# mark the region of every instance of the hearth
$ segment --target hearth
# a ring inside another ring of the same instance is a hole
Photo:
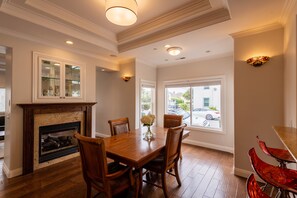
[[[77,141],[73,136],[75,132],[81,133],[80,132],[80,128],[81,122],[70,122],[72,123],[54,124],[56,125],[40,126],[39,129],[39,163],[41,163],[54,159],[73,153],[77,152],[77,148],[78,146]]]

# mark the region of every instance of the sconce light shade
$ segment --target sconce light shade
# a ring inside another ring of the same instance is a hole
[[[181,47],[171,47],[167,49],[167,51],[170,55],[175,56],[179,55],[181,53],[182,49]]]
[[[134,24],[137,20],[137,4],[136,0],[106,0],[105,2],[105,6],[106,16],[109,21],[117,25],[124,26],[128,26]]]
[[[259,56],[257,57],[252,57],[248,59],[247,60],[246,62],[251,65],[255,67],[258,67],[262,65],[268,61],[269,61],[270,58],[267,56]]]
[[[127,76],[123,76],[122,79],[126,82],[127,82],[132,78],[128,76]]]

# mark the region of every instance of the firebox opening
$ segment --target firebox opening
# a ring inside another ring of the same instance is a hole
[[[41,163],[61,157],[67,155],[77,152],[78,145],[77,141],[73,136],[75,132],[81,133],[80,132],[80,128],[81,122],[70,122],[72,123],[55,124],[57,125],[40,126],[39,129],[39,163]]]

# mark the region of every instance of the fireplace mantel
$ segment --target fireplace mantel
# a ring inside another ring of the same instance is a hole
[[[86,103],[40,103],[20,104],[17,105],[23,108],[23,175],[33,172],[33,165],[34,139],[34,116],[37,114],[51,114],[55,113],[74,112],[84,112],[84,116],[85,126],[84,130],[86,136],[91,136],[92,128],[92,106],[97,103],[93,102]]]

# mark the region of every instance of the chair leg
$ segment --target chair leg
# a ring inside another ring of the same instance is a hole
[[[162,187],[164,194],[165,198],[168,198],[168,194],[166,182],[166,170],[163,174],[162,172]]]
[[[175,162],[174,169],[175,172],[175,176],[177,180],[179,186],[181,186],[181,181],[179,175],[178,168],[178,164],[179,163]]]
[[[91,189],[92,191],[91,187],[92,188],[90,184],[87,184],[87,193],[86,197],[89,198],[91,198]]]

